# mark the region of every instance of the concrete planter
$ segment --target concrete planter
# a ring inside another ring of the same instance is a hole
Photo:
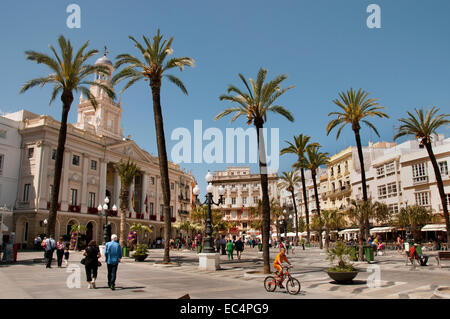
[[[137,254],[134,255],[135,261],[142,262],[148,257],[148,254],[142,255],[135,255]]]
[[[444,299],[450,299],[450,287],[446,286],[442,286],[444,287],[440,287],[434,290],[434,295],[437,297]]]
[[[339,284],[346,284],[351,283],[358,273],[358,271],[348,272],[334,272],[326,271],[330,278],[337,282]]]

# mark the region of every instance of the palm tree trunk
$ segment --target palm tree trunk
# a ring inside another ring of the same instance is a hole
[[[161,178],[161,187],[163,196],[164,216],[164,225],[165,223],[164,236],[165,241],[164,246],[164,254],[163,263],[170,263],[169,248],[169,242],[171,235],[170,203],[170,190],[168,168],[168,164],[164,131],[163,120],[160,101],[160,78],[159,81],[151,80],[151,86],[153,101],[153,105],[158,151],[158,155]]]
[[[363,193],[363,201],[366,202],[368,201],[367,190],[365,171],[363,154],[362,150],[362,146],[359,132],[359,128],[354,128],[355,137],[356,141],[358,154],[361,170],[362,189]],[[366,240],[369,236],[369,219],[368,215],[367,215],[364,221],[365,225],[365,238]]]
[[[315,169],[311,171],[312,173],[312,177],[313,181],[315,198],[317,213],[318,216],[321,217],[320,208],[320,204],[318,194],[318,192],[316,180],[316,173]],[[319,235],[319,241],[320,249],[323,249],[322,233],[320,230]]]
[[[325,230],[325,250],[328,251],[329,245],[329,233],[330,231],[328,227],[326,227]]]
[[[48,222],[46,231],[47,235],[55,235],[55,230],[59,196],[63,162],[64,153],[67,131],[67,120],[71,105],[73,101],[73,95],[71,91],[64,91],[61,97],[63,107],[60,128],[58,138],[58,144],[56,152],[54,177],[52,193],[51,204],[48,218]]]
[[[295,233],[296,231],[295,240],[295,245],[297,246],[299,241],[298,234],[298,214],[296,204],[294,191],[291,192],[291,193],[293,201],[294,210],[295,214]]]
[[[361,220],[359,229],[359,233],[358,238],[359,248],[358,259],[359,261],[363,261],[363,233],[364,227]]]
[[[255,123],[257,134],[258,142],[259,158],[260,176],[261,180],[262,196],[262,237],[263,251],[264,271],[265,275],[270,273],[270,258],[269,243],[270,221],[270,206],[268,192],[268,187],[267,166],[266,159],[264,138],[263,131],[263,126],[262,122],[260,123]]]
[[[120,243],[121,247],[126,247],[125,225],[126,219],[126,215],[128,206],[129,198],[129,193],[128,191],[129,185],[126,185],[122,184],[121,192],[120,197],[120,234],[119,239],[120,237]]]
[[[305,208],[306,225],[307,237],[307,243],[311,242],[310,241],[310,237],[309,212],[307,195],[306,188],[305,177],[304,168],[301,168],[301,172],[302,190]]]
[[[443,183],[440,170],[435,156],[432,147],[431,143],[427,142],[429,143],[424,143],[434,170],[435,175],[440,196],[441,200],[441,204],[443,208],[444,217],[446,225],[447,231],[447,243],[450,247],[450,223],[447,203],[446,200],[446,195],[444,189]]]

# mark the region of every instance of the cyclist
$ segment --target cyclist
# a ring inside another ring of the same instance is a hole
[[[277,281],[279,282],[279,286],[280,288],[284,288],[284,286],[282,284],[284,280],[284,276],[283,271],[282,262],[287,262],[290,266],[291,264],[288,260],[285,253],[285,248],[281,248],[280,251],[276,257],[273,264],[274,268],[278,271],[277,274]]]

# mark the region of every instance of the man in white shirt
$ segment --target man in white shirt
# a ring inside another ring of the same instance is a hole
[[[49,238],[46,239],[45,244],[45,248],[46,264],[46,268],[51,268],[51,264],[53,256],[53,253],[56,248],[56,242],[53,238],[53,235],[50,235]]]

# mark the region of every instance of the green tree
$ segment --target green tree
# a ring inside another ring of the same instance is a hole
[[[129,159],[125,163],[122,159],[117,163],[115,165],[115,169],[116,169],[121,181],[120,202],[120,245],[125,248],[127,237],[126,239],[125,228],[126,214],[129,207],[129,189],[138,171],[136,164]]]
[[[449,124],[450,122],[449,118],[450,114],[438,114],[439,109],[434,106],[430,109],[415,109],[415,114],[407,111],[408,117],[406,118],[402,118],[398,121],[402,123],[398,129],[398,131],[394,138],[395,140],[403,136],[411,135],[420,140],[420,143],[425,146],[429,157],[432,164],[441,200],[441,204],[443,208],[444,217],[447,229],[447,242],[450,246],[450,224],[447,201],[440,170],[435,157],[432,146],[432,135],[437,134],[437,130]]]
[[[345,222],[343,214],[336,210],[323,210],[321,213],[322,217],[323,229],[325,232],[325,249],[328,250],[329,246],[329,238],[331,231],[337,230],[345,225]]]
[[[319,218],[321,213],[320,208],[320,204],[317,183],[316,179],[317,171],[319,167],[328,163],[328,153],[319,151],[321,146],[316,144],[314,144],[309,146],[306,150],[306,155],[302,163],[297,163],[296,165],[307,168],[311,171],[314,189],[314,194],[316,205],[316,211]],[[321,232],[319,235],[319,241],[320,249],[323,249],[323,245],[321,236]]]
[[[140,243],[140,241],[141,235],[147,233],[151,233],[152,231],[153,230],[149,227],[140,223],[134,223],[130,228],[131,231],[136,231],[137,235],[137,245],[141,244]]]
[[[335,127],[339,126],[336,136],[336,139],[338,139],[342,130],[345,126],[350,125],[354,133],[356,142],[361,171],[363,199],[365,202],[368,200],[364,161],[361,142],[360,131],[362,123],[369,127],[378,137],[379,134],[376,128],[367,118],[370,117],[389,118],[389,116],[380,110],[386,109],[382,106],[380,106],[377,99],[368,98],[369,93],[361,89],[357,92],[352,88],[346,92],[339,93],[340,101],[338,98],[332,101],[340,108],[340,112],[332,112],[327,116],[335,116],[335,118],[329,122],[326,128],[327,134],[328,136]],[[365,221],[366,230],[365,237],[369,237],[369,220]]]
[[[269,112],[275,113],[281,115],[290,121],[294,121],[293,115],[285,108],[279,105],[275,104],[278,98],[293,86],[281,90],[281,84],[288,77],[285,75],[280,75],[265,84],[267,70],[261,68],[258,73],[256,81],[249,79],[250,85],[242,74],[238,74],[246,88],[247,92],[242,91],[234,85],[229,85],[227,94],[220,96],[220,100],[227,101],[235,105],[233,107],[227,108],[215,117],[216,120],[228,115],[234,113],[231,122],[242,116],[247,117],[247,125],[253,124],[256,129],[259,154],[259,161],[262,196],[262,203],[263,209],[262,213],[263,225],[262,239],[263,249],[264,273],[269,274],[270,270],[269,242],[270,222],[270,206],[268,192],[268,186],[267,167],[264,137],[262,133],[264,124],[267,122],[267,116]]]
[[[70,233],[71,233],[73,237],[73,234],[75,234],[75,243],[74,250],[76,250],[78,249],[78,245],[81,233],[82,233],[86,232],[87,228],[86,226],[78,224],[73,224],[75,225],[72,225]]]
[[[359,201],[351,200],[350,206],[347,209],[346,214],[354,224],[358,225],[359,229],[358,239],[359,241],[359,260],[362,261],[363,253],[363,247],[364,241],[363,241],[365,226],[366,228],[366,220],[375,219],[379,222],[384,223],[390,221],[391,217],[391,213],[388,208],[386,204],[378,202],[364,201]]]
[[[297,162],[292,166],[297,168],[300,170],[302,187],[303,200],[305,208],[306,225],[307,237],[307,242],[311,241],[310,240],[310,226],[309,228],[310,220],[309,213],[308,198],[306,190],[305,172],[305,168],[301,165],[304,161],[305,156],[307,148],[310,144],[309,142],[311,138],[310,136],[299,134],[298,136],[294,136],[294,144],[288,141],[284,141],[289,145],[282,149],[280,153],[281,155],[288,154],[293,154],[297,155]]]
[[[193,58],[185,57],[172,58],[164,62],[166,58],[173,53],[172,45],[173,37],[168,40],[164,40],[158,28],[157,35],[153,37],[153,42],[145,36],[143,36],[144,46],[133,37],[129,36],[140,53],[143,59],[134,56],[129,54],[122,54],[117,56],[116,68],[127,65],[113,77],[112,82],[117,83],[125,79],[129,80],[122,90],[121,93],[135,83],[141,80],[149,81],[153,100],[153,109],[158,152],[158,156],[161,178],[161,186],[163,197],[164,220],[165,226],[164,236],[165,238],[163,263],[170,263],[169,248],[169,242],[171,234],[170,195],[170,189],[166,145],[160,96],[160,93],[163,76],[176,85],[187,95],[188,93],[182,81],[172,74],[167,74],[165,72],[177,67],[182,71],[185,66],[194,66]]]
[[[280,182],[278,183],[278,187],[285,189],[289,192],[290,192],[292,199],[294,208],[295,216],[295,229],[295,243],[297,246],[299,241],[298,234],[298,215],[296,202],[295,197],[295,187],[301,182],[301,178],[300,178],[295,170],[294,171],[286,172],[282,172],[282,174],[280,177]]]
[[[75,53],[70,41],[65,39],[62,35],[58,38],[60,52],[59,54],[51,44],[49,47],[53,56],[33,51],[26,51],[25,54],[27,59],[46,66],[50,69],[51,73],[46,76],[32,79],[26,82],[21,88],[19,93],[23,93],[31,88],[37,86],[42,87],[48,84],[53,85],[53,89],[50,100],[50,104],[54,101],[59,94],[62,105],[62,110],[61,121],[58,136],[58,143],[56,151],[55,164],[51,202],[46,232],[48,234],[55,234],[55,229],[58,206],[64,151],[66,141],[67,129],[67,118],[74,98],[72,93],[80,92],[88,98],[94,108],[97,106],[97,101],[86,85],[96,86],[101,88],[107,93],[109,97],[114,98],[114,93],[110,87],[98,81],[93,82],[86,79],[96,73],[100,73],[110,75],[110,71],[106,65],[89,65],[86,61],[99,52],[96,50],[90,50],[86,52],[89,42],[84,43],[79,50]]]
[[[426,208],[421,206],[414,205],[412,206],[408,206],[405,208],[401,208],[399,212],[396,216],[391,223],[396,226],[405,227],[410,226],[411,230],[414,240],[420,239],[421,235],[421,227],[436,220],[436,216],[432,212],[432,211]]]

